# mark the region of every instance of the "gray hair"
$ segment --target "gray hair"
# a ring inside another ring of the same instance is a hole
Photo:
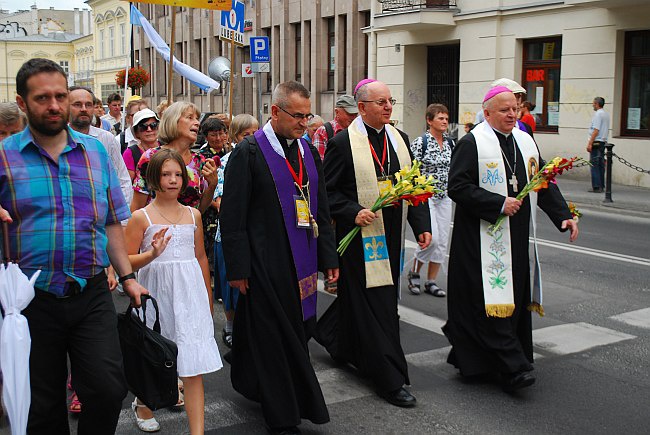
[[[27,120],[25,114],[19,109],[18,105],[14,102],[4,102],[0,104],[0,124],[8,125],[15,123],[20,120],[24,128],[26,126]]]
[[[368,86],[372,83],[376,83],[376,81],[368,83],[367,83],[358,88],[354,96],[356,104],[362,101],[368,100],[369,96],[369,91]]]
[[[604,107],[605,103],[605,99],[602,97],[595,97],[594,100],[599,107],[602,108]]]
[[[310,127],[316,124],[324,124],[325,121],[324,120],[321,116],[317,115],[315,115],[308,121],[307,126]]]
[[[297,94],[302,97],[308,99],[310,98],[310,92],[305,86],[298,82],[294,81],[289,81],[278,84],[273,91],[271,103],[274,105],[279,106],[284,108],[288,103],[288,99],[290,95]]]

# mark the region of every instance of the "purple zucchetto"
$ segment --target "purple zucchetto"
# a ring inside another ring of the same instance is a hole
[[[367,84],[372,83],[377,81],[376,79],[368,78],[361,80],[356,86],[353,93],[355,96],[359,88]]]
[[[486,94],[483,100],[483,104],[484,103],[492,98],[497,95],[506,92],[512,93],[512,91],[506,87],[504,86],[496,86],[492,88],[486,93]]]

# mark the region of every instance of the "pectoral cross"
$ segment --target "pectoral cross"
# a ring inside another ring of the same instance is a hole
[[[513,173],[510,178],[509,183],[513,188],[513,190],[516,194],[518,191],[518,181],[515,174]]]

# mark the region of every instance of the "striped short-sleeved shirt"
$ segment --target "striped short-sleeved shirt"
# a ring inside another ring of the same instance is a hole
[[[130,212],[121,190],[118,177],[104,146],[95,138],[68,129],[68,142],[56,162],[41,148],[35,144],[30,129],[26,128],[23,132],[10,137],[0,144],[0,205],[9,212],[14,222],[9,226],[11,255],[28,277],[40,268],[41,272],[35,286],[57,295],[63,295],[66,278],[71,277],[84,287],[87,279],[99,273],[109,265],[105,227],[130,217]]]

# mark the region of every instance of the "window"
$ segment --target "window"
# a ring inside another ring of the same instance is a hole
[[[99,48],[100,54],[99,58],[102,59],[106,58],[105,57],[104,37],[105,33],[104,29],[101,29],[99,33]]]
[[[293,25],[295,40],[295,69],[294,73],[295,77],[295,81],[301,82],[301,78],[302,64],[302,50],[301,31],[301,27],[300,23]]]
[[[127,51],[126,48],[126,26],[124,23],[120,24],[121,40],[121,54],[125,55]]]
[[[622,122],[621,129],[622,135],[644,137],[650,137],[650,30],[627,32],[625,39],[624,72],[623,87]]]
[[[560,69],[562,46],[561,37],[528,40],[524,40],[524,52],[522,85],[527,91],[526,99],[537,106],[531,113],[536,117],[537,131],[558,132],[560,106],[559,102],[560,90]]]
[[[346,39],[348,38],[347,31],[347,15],[343,15],[339,17],[339,36],[338,47],[340,47],[339,54],[338,58],[340,63],[338,89],[339,93],[340,92],[346,93],[347,69],[347,64],[346,60],[347,52],[347,43]]]
[[[335,40],[336,36],[335,31],[335,23],[334,18],[327,18],[328,43],[328,47],[327,54],[328,58],[327,81],[327,90],[332,91],[334,90],[334,81],[336,66],[336,59],[335,55],[336,49]]]
[[[69,74],[69,61],[65,60],[61,60],[63,61],[59,61],[59,63],[62,68],[66,74]]]
[[[109,55],[111,58],[115,56],[114,34],[114,27],[110,25],[109,30]]]

